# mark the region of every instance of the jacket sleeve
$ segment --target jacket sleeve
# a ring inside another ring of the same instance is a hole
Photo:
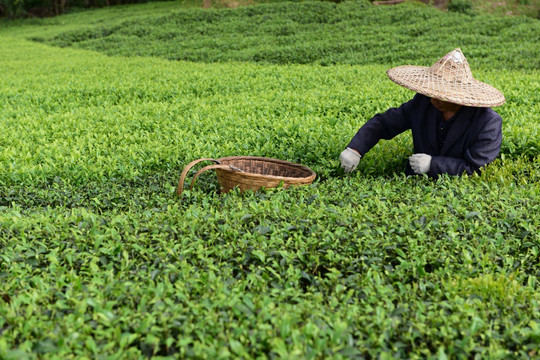
[[[377,114],[363,125],[357,132],[351,141],[348,146],[360,152],[363,156],[382,139],[388,140],[411,128],[411,121],[410,116],[411,110],[415,108],[420,99],[417,94],[414,98],[397,108],[392,108],[383,113]]]
[[[463,159],[450,157],[438,156],[433,156],[428,174],[433,177],[437,177],[439,174],[446,173],[450,175],[460,175],[464,173],[471,174],[480,170],[480,168],[493,161],[499,154],[502,141],[502,120],[500,116],[496,115],[491,118],[484,126],[480,132],[475,142],[465,151]]]

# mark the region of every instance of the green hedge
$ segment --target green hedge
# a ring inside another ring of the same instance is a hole
[[[447,13],[419,3],[408,3],[395,6],[375,6],[363,1],[352,1],[339,4],[324,2],[313,2],[266,4],[235,9],[221,10],[192,9],[175,11],[167,15],[146,16],[106,25],[88,27],[37,39],[58,46],[70,46],[103,52],[110,55],[161,57],[165,59],[209,62],[244,61],[281,64],[300,63],[314,63],[323,65],[342,64],[382,64],[395,65],[410,63],[429,66],[437,59],[456,47],[460,47],[471,61],[473,68],[481,66],[502,69],[540,69],[540,22],[531,18],[519,17],[472,16],[458,13]]]

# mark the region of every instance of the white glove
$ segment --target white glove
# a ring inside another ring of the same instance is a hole
[[[349,173],[355,170],[360,161],[361,157],[361,155],[357,152],[348,147],[340,154],[341,167],[345,170],[344,171],[345,173]]]
[[[409,157],[409,162],[412,169],[416,174],[423,174],[429,172],[432,157],[430,155],[422,153],[417,153]]]

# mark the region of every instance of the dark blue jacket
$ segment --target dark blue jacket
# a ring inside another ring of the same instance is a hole
[[[381,114],[377,114],[361,127],[351,141],[348,146],[360,152],[363,156],[381,139],[388,140],[411,128],[414,146],[414,153],[424,153],[432,156],[431,165],[427,174],[432,177],[445,173],[451,175],[471,174],[492,161],[499,155],[502,138],[502,119],[496,112],[488,108],[462,106],[456,115],[451,120],[452,122],[440,151],[437,145],[436,132],[437,120],[441,113],[430,103],[430,98],[421,94],[416,94],[413,99],[403,104],[398,108],[392,108]],[[407,161],[406,175],[414,174]]]

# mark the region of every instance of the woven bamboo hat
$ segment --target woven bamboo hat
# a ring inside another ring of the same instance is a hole
[[[430,67],[426,67],[406,65],[393,68],[387,71],[389,78],[396,83],[404,87],[427,96],[441,100],[462,105],[478,107],[492,107],[502,105],[505,101],[504,95],[497,89],[483,82],[474,79],[466,59],[461,50],[458,47],[436,62]]]

